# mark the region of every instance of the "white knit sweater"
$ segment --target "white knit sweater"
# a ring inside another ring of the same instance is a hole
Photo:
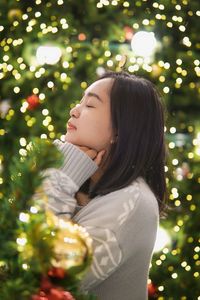
[[[84,182],[93,175],[98,168],[95,162],[75,145],[57,140],[54,142],[64,155],[64,164],[61,169],[48,169],[48,177],[44,182],[44,187],[49,199],[48,206],[54,213],[61,216],[65,215],[86,228],[93,240],[94,254],[92,265],[82,283],[83,289],[97,295],[99,300],[147,300],[147,282],[150,262],[155,241],[159,218],[159,214],[157,200],[147,184],[141,177],[134,181],[128,186],[103,196],[97,196],[84,206],[76,213],[77,202],[74,196]]]

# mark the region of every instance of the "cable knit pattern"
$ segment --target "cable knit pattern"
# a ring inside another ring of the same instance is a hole
[[[85,227],[93,240],[93,248],[94,252],[92,265],[82,282],[82,289],[96,294],[100,300],[108,300],[112,299],[119,300],[147,300],[147,282],[150,263],[158,225],[159,217],[158,206],[156,198],[144,180],[140,177],[128,186],[117,191],[101,196],[100,195],[91,200],[87,205],[81,208],[77,206],[77,202],[74,196],[84,182],[95,173],[98,167],[84,152],[74,145],[56,140],[54,143],[64,155],[64,165],[59,169],[49,169],[45,171],[46,178],[43,183],[43,187],[48,197],[48,208],[58,215],[62,218],[71,218],[76,222]]]
[[[52,169],[48,169],[46,173],[47,179],[44,180],[43,185],[44,190],[48,197],[48,208],[58,215],[59,214],[64,214],[68,215],[68,218],[72,216],[75,210],[76,206],[76,202],[74,198],[71,196],[74,196],[75,192],[79,189],[77,185],[73,182],[71,178],[65,174],[60,170]]]

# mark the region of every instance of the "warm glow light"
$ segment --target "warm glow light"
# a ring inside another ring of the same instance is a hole
[[[57,47],[51,46],[41,46],[37,48],[36,56],[38,64],[42,65],[46,63],[51,65],[55,64],[59,61],[62,54],[61,49]]]
[[[152,32],[138,31],[133,37],[131,43],[131,47],[134,53],[139,56],[146,57],[151,56],[154,52],[156,47],[157,41],[156,41],[154,33]]]

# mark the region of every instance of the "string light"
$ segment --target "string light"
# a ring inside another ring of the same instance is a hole
[[[31,206],[30,208],[30,212],[34,214],[37,214],[38,212],[38,208],[34,206]]]
[[[19,216],[19,220],[22,222],[28,223],[30,218],[29,214],[21,212]]]
[[[60,60],[62,53],[60,48],[59,47],[51,46],[39,46],[36,53],[37,62],[42,65],[46,63],[51,65],[55,64]]]
[[[149,42],[143,35],[137,45],[134,40],[128,44],[133,51],[127,50],[123,44],[124,37],[117,37],[121,44],[118,51],[112,43],[105,39],[101,41],[97,38],[90,40],[90,34],[82,29],[73,28],[67,14],[62,16],[45,20],[40,10],[41,0],[35,0],[36,7],[30,7],[15,19],[10,20],[13,28],[9,38],[3,39],[0,43],[2,54],[2,61],[0,65],[0,81],[12,79],[14,83],[10,89],[12,96],[20,106],[19,111],[29,130],[39,122],[40,118],[37,113],[33,116],[28,107],[26,89],[23,85],[24,80],[28,83],[28,79],[35,81],[35,86],[31,85],[30,92],[38,96],[42,104],[38,112],[41,112],[43,129],[39,134],[42,139],[55,138],[57,134],[51,116],[52,112],[48,106],[49,96],[55,90],[63,90],[67,98],[71,96],[70,92],[65,92],[70,86],[74,79],[72,74],[76,72],[76,61],[79,61],[79,54],[84,53],[84,58],[89,66],[91,62],[96,61],[96,73],[100,76],[105,72],[105,68],[115,69],[125,50],[130,56],[127,60],[127,70],[131,73],[141,73],[154,78],[170,105],[177,107],[186,105],[195,98],[195,104],[198,108],[199,94],[200,61],[196,54],[199,48],[195,33],[190,34],[190,28],[185,21],[199,17],[200,11],[190,5],[189,1],[183,0],[177,5],[177,2],[171,3],[173,14],[168,14],[167,5],[154,1],[149,8],[150,13],[141,19],[134,15],[134,23],[129,26],[133,29],[133,39],[141,31],[147,33],[150,29],[154,37],[153,31],[161,25],[160,36],[165,25],[167,35],[160,40],[161,47],[158,57],[162,57],[160,53],[166,53],[165,47],[170,50],[176,44],[170,44],[174,29],[180,36],[180,40],[174,41],[181,44],[181,52],[177,52],[171,61],[168,57],[156,59],[152,64],[152,59],[146,60],[149,56],[153,56],[159,41]],[[170,199],[175,211],[181,209],[183,205],[187,204],[186,208],[191,216],[196,212],[198,207],[196,201],[195,189],[183,195],[184,190],[191,178],[199,184],[200,177],[196,178],[193,170],[186,170],[182,163],[183,158],[189,163],[198,163],[200,154],[200,133],[197,125],[188,127],[183,115],[177,115],[177,122],[165,129],[165,133],[171,137],[167,144],[173,157],[170,162],[174,171],[171,172],[171,166],[165,166],[165,172],[172,173],[178,185],[170,190]],[[188,262],[180,260],[180,266],[186,272],[192,271],[193,279],[199,278],[199,272],[194,269],[192,260],[195,260],[195,266],[199,267],[199,242],[189,235],[186,239],[195,252]],[[115,9],[119,4],[123,9],[123,17],[131,20],[128,14],[133,10],[131,1],[102,0],[95,3],[97,11],[101,12],[109,6]],[[161,246],[161,254],[156,261],[156,265],[163,268],[162,264],[168,260],[168,255],[178,256],[180,248],[171,250],[172,241],[171,237],[167,246]],[[27,36],[32,35],[39,38],[40,46],[31,45],[32,50],[29,58],[28,46],[24,37],[14,35],[21,25],[27,32]],[[1,105],[0,110],[0,117],[5,119],[8,124],[18,112],[15,107],[10,108],[5,112]],[[182,229],[186,220],[183,215],[173,226],[174,235],[183,234]],[[21,156],[26,155],[27,138],[22,136],[18,138]],[[171,280],[179,280],[180,274],[172,265],[169,269]],[[58,33],[65,36],[59,46],[53,46]],[[88,84],[83,77],[78,84],[79,88],[83,89],[87,88]],[[162,284],[157,287],[160,293],[167,290],[167,285]],[[191,92],[191,98],[185,99],[184,88]],[[135,1],[135,7],[140,8],[146,1]],[[60,8],[64,8],[64,0],[59,0],[55,2]],[[13,63],[12,51],[20,54]],[[0,136],[7,134],[5,129],[0,128]],[[18,245],[25,242],[24,238],[19,236]],[[5,25],[0,25],[0,32],[5,33]],[[37,213],[37,208],[32,207],[29,212]],[[48,45],[41,42],[44,38],[49,41]],[[186,139],[187,133],[192,137],[190,142]],[[25,271],[29,266],[23,263],[22,267]],[[64,133],[60,138],[64,142],[65,140]],[[51,2],[45,8],[53,7]],[[153,43],[149,50],[146,45]],[[167,182],[171,185],[171,179],[167,178]],[[0,153],[0,162],[4,161]],[[3,178],[0,178],[0,184],[3,184]],[[44,84],[40,86],[40,79]],[[181,137],[179,131],[184,133]],[[179,98],[179,93],[184,95]]]
[[[156,46],[157,41],[156,41],[154,33],[152,32],[139,31],[134,35],[133,36],[131,43],[131,45],[133,52],[137,55],[145,57],[150,56],[154,53]]]
[[[24,237],[20,238],[16,238],[18,239],[16,241],[18,245],[23,246],[27,243],[27,239]],[[21,249],[21,248],[20,247],[20,249]]]

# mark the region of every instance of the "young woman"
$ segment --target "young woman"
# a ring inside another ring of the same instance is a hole
[[[143,300],[147,299],[147,282],[149,270],[159,219],[159,214],[163,208],[166,188],[164,172],[165,158],[164,129],[164,118],[163,107],[154,86],[147,80],[124,72],[111,72],[104,75],[88,87],[84,93],[81,102],[70,111],[70,118],[68,122],[65,143],[56,140],[55,143],[63,154],[65,159],[63,167],[59,170],[55,169],[51,170],[46,186],[46,191],[49,196],[49,207],[56,215],[65,215],[86,228],[93,240],[94,255],[92,265],[82,284],[83,289],[96,294],[100,300]]]

